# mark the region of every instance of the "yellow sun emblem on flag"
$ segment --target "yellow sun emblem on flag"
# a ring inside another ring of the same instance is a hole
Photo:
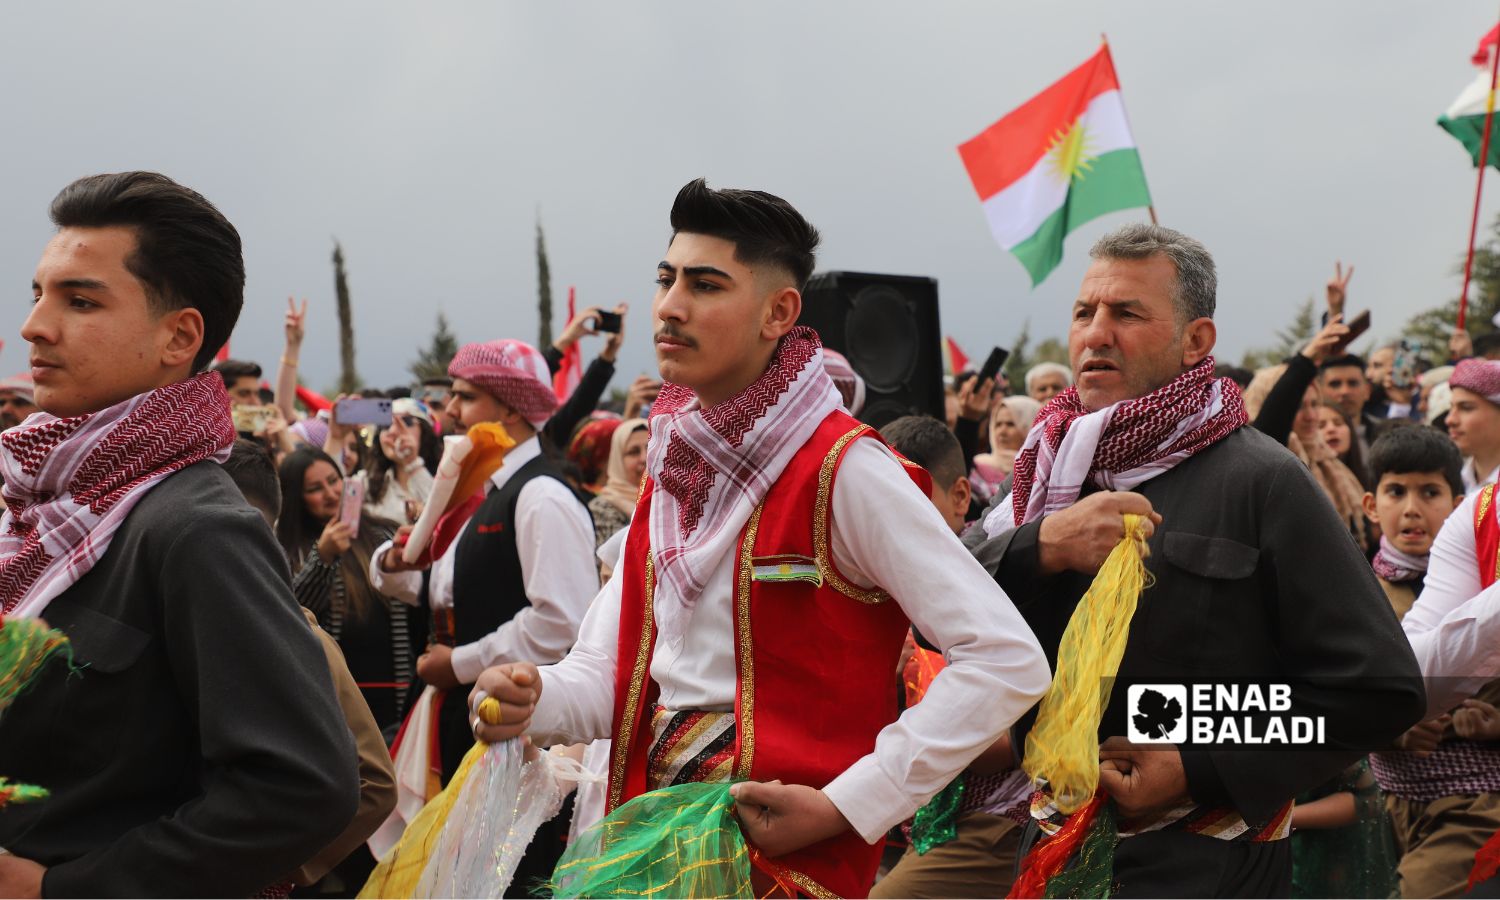
[[[1068,182],[1082,179],[1092,168],[1092,163],[1097,157],[1092,137],[1080,119],[1065,130],[1060,130],[1054,135],[1048,151],[1050,168],[1059,179]]]

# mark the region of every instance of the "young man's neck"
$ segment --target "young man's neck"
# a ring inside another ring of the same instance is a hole
[[[763,359],[757,360],[758,365],[751,370],[740,373],[735,378],[727,379],[722,383],[702,388],[694,388],[700,407],[706,409],[727,401],[739,395],[763,376],[775,355],[774,345]]]
[[[1476,479],[1480,481],[1485,480],[1490,473],[1495,471],[1500,465],[1500,448],[1488,450],[1483,454],[1476,453],[1472,458]]]

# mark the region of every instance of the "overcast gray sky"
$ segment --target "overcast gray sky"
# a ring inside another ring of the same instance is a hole
[[[360,375],[379,387],[398,382],[443,309],[461,340],[537,336],[533,227],[539,210],[547,232],[559,329],[568,285],[576,285],[581,304],[632,302],[619,383],[655,367],[647,335],[654,268],[668,236],[667,213],[678,186],[701,174],[714,185],[768,189],[793,201],[826,235],[819,267],[936,276],[943,326],[973,357],[1011,341],[1029,316],[1034,337],[1061,336],[1094,237],[1145,212],[1110,214],[1071,236],[1062,266],[1034,291],[1021,265],[993,243],[955,147],[1085,60],[1106,30],[1160,219],[1203,240],[1218,258],[1220,358],[1263,344],[1332,273],[1335,258],[1356,264],[1350,308],[1372,308],[1375,336],[1393,335],[1410,314],[1457,295],[1453,266],[1465,247],[1474,176],[1460,145],[1432,123],[1475,74],[1467,58],[1495,15],[1493,4],[1105,2],[690,2],[206,3],[7,3],[0,17],[0,118],[9,124],[0,219],[0,272],[10,272],[13,302],[0,306],[0,373],[24,369],[28,281],[50,231],[45,208],[58,189],[80,174],[155,168],[205,193],[239,227],[250,276],[233,352],[275,367],[287,294],[307,295],[313,305],[303,369],[311,386],[326,389],[337,376],[337,349],[330,255],[334,235],[345,247],[353,295]]]

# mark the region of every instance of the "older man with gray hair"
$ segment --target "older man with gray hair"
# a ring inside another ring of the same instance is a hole
[[[1113,896],[1287,896],[1290,890],[1292,800],[1331,778],[1370,750],[1385,747],[1424,713],[1423,685],[1411,650],[1370,569],[1305,466],[1276,442],[1248,427],[1237,385],[1214,376],[1216,277],[1212,256],[1197,240],[1156,225],[1131,225],[1101,238],[1072,309],[1068,351],[1076,384],[1053,399],[1017,456],[1013,492],[995,504],[966,543],[1024,614],[1055,667],[1063,629],[1108,554],[1124,538],[1123,515],[1146,516],[1149,574],[1100,726],[1100,784],[1120,834],[1112,859]],[[1195,685],[1288,692],[1288,703],[1275,710],[1196,705]],[[1274,718],[1324,723],[1323,736],[1296,748],[1271,740]],[[1139,698],[1147,684],[1159,691],[1185,690],[1182,702],[1159,698],[1157,712],[1173,712],[1173,721],[1154,722]],[[1054,833],[1060,819],[1040,803],[1033,808],[1033,832]],[[1016,724],[1012,746],[1025,747],[1034,712]]]
[[[1055,362],[1044,362],[1030,367],[1023,378],[1027,395],[1038,403],[1045,404],[1054,396],[1065,390],[1073,384],[1072,372],[1067,367]]]

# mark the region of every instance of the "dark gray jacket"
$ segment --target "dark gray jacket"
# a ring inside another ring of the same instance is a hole
[[[1141,596],[1122,663],[1103,718],[1099,737],[1126,736],[1126,691],[1118,683],[1290,682],[1294,715],[1326,716],[1328,741],[1341,747],[1320,749],[1217,748],[1182,752],[1190,793],[1199,804],[1232,805],[1250,824],[1263,823],[1288,799],[1329,779],[1366,752],[1384,747],[1420,718],[1425,708],[1424,688],[1413,653],[1370,567],[1306,467],[1278,443],[1247,426],[1138,489],[1164,518],[1151,541],[1147,566],[1156,581]],[[1069,617],[1093,578],[1070,572],[1048,577],[1038,574],[1038,521],[987,541],[979,528],[965,541],[1023,613],[1055,668],[1058,644]],[[1019,722],[1016,746],[1021,747],[1035,711]]]
[[[0,846],[50,867],[42,885],[47,896],[249,896],[286,877],[339,835],[354,814],[358,800],[357,752],[335,698],[326,661],[291,595],[287,562],[269,529],[218,465],[205,461],[169,477],[146,494],[117,532],[102,561],[44,610],[47,622],[70,635],[77,673],[55,660],[0,719],[0,776],[50,788],[50,798],[0,810]]]

